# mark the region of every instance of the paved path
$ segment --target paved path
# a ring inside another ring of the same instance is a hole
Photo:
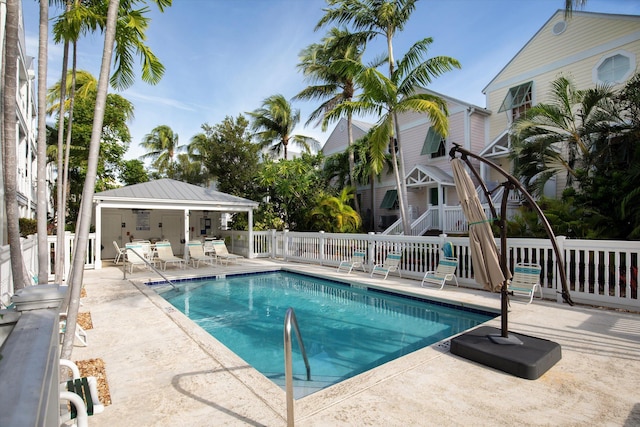
[[[521,379],[450,354],[445,345],[425,348],[346,381],[296,401],[295,420],[297,426],[503,426],[526,425],[581,426],[640,426],[640,315],[536,300],[530,305],[513,301],[509,317],[510,330],[554,341],[562,346],[562,360],[536,381]],[[188,320],[152,291],[136,282],[154,276],[148,272],[138,272],[124,280],[121,269],[85,270],[84,281],[87,293],[81,311],[91,312],[93,329],[89,330],[89,347],[74,347],[73,360],[101,358],[105,361],[112,402],[103,413],[90,418],[91,426],[283,426],[287,424],[284,392]],[[499,295],[448,286],[443,290],[422,289],[417,281],[389,277],[383,285],[429,296],[499,309]],[[246,260],[239,266],[177,270],[168,268],[167,275],[197,275],[253,269],[258,270],[280,265],[335,276],[334,268],[253,260]],[[370,280],[364,273],[351,273],[358,282],[381,284],[381,279]],[[499,318],[489,324],[499,328]]]

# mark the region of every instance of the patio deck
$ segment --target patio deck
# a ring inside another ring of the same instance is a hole
[[[536,381],[518,378],[452,355],[446,345],[437,345],[420,350],[336,385],[296,401],[295,422],[299,426],[505,425],[587,425],[625,426],[640,425],[640,314],[538,301],[529,305],[512,300],[509,316],[509,330],[554,341],[562,345],[562,360]],[[101,270],[88,270],[83,273],[87,296],[82,299],[81,311],[91,313],[93,328],[87,331],[89,347],[74,347],[72,360],[102,358],[105,362],[112,403],[103,413],[90,418],[91,426],[156,426],[181,425],[198,426],[225,425],[286,426],[286,404],[284,392],[195,325],[140,282],[158,278],[152,272],[136,270],[124,280],[121,268],[108,267]],[[391,276],[385,281],[369,278],[368,274],[352,272],[353,280],[407,290],[433,298],[441,298],[499,310],[499,294],[446,286],[444,290],[421,288],[419,281]],[[245,260],[237,265],[166,270],[167,277],[261,270],[279,266],[332,276],[336,268],[261,260]],[[498,318],[488,324],[500,328]]]

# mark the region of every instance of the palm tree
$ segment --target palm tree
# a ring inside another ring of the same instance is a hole
[[[5,38],[4,43],[3,102],[2,146],[4,189],[4,194],[6,210],[7,228],[10,250],[10,257],[13,280],[15,290],[25,287],[27,275],[22,254],[19,225],[19,216],[17,184],[16,141],[17,118],[16,113],[17,72],[18,52],[19,45],[18,32],[20,19],[19,0],[6,0]]]
[[[152,159],[152,164],[160,174],[166,174],[170,172],[172,168],[178,153],[186,148],[183,146],[179,145],[178,136],[168,125],[159,125],[143,138],[141,144],[148,152],[140,157]]]
[[[67,0],[65,11],[53,26],[54,40],[57,44],[64,41],[62,79],[60,90],[58,141],[57,179],[58,221],[58,245],[62,248],[65,223],[66,204],[64,188],[67,188],[69,153],[73,112],[72,108],[74,95],[75,81],[71,86],[69,102],[71,108],[68,113],[66,150],[63,151],[65,106],[67,83],[67,68],[69,45],[73,43],[72,83],[75,79],[76,67],[77,42],[81,35],[89,31],[94,31],[99,28],[104,30],[106,18],[105,1]],[[126,0],[122,2],[116,24],[115,55],[116,69],[111,79],[112,87],[119,89],[125,89],[134,83],[133,65],[133,50],[137,51],[142,60],[142,80],[155,85],[164,74],[164,68],[149,48],[143,43],[150,19],[143,15],[149,11],[147,7],[137,10],[132,9],[139,0]],[[63,254],[57,251],[55,269],[56,281],[61,283],[62,277]],[[160,10],[171,4],[171,0],[155,0]]]
[[[599,86],[585,90],[578,90],[573,82],[564,76],[552,81],[551,102],[538,104],[530,108],[524,116],[514,122],[511,127],[512,141],[511,157],[515,175],[521,178],[526,187],[534,194],[542,194],[546,181],[560,172],[566,172],[567,184],[571,185],[582,171],[589,171],[597,160],[598,152],[595,148],[596,136],[611,124],[619,121],[611,102],[613,94],[608,86]]]
[[[288,145],[291,142],[301,147],[307,152],[318,145],[318,142],[309,137],[291,134],[300,121],[300,111],[292,108],[291,104],[280,94],[276,94],[265,99],[262,104],[262,107],[248,113],[253,119],[251,126],[261,148],[272,146],[271,150],[278,155],[284,151],[284,159],[288,159]]]
[[[388,52],[389,78],[393,75],[395,68],[395,61],[393,51],[393,38],[397,30],[401,32],[415,9],[416,0],[327,0],[329,5],[316,27],[319,28],[329,23],[336,22],[340,24],[352,24],[355,31],[361,32],[371,39],[381,34],[386,39]],[[399,136],[396,113],[392,113],[390,117],[388,143],[397,148],[397,153],[392,149],[393,162],[399,164],[394,169],[399,196],[399,204],[404,230],[409,230],[410,226],[407,208],[407,194],[404,180],[405,174],[402,146]],[[397,136],[395,140],[393,136],[395,132]]]
[[[334,60],[345,59],[351,59],[355,61],[361,61],[366,39],[352,36],[348,31],[334,28],[323,38],[321,43],[310,45],[301,52],[298,68],[302,70],[305,77],[312,84],[300,92],[294,99],[313,100],[319,100],[324,101],[311,114],[306,124],[315,121],[322,124],[322,131],[326,130],[328,124],[322,120],[325,114],[341,102],[352,100],[355,93],[354,76],[346,74],[340,74],[333,66]],[[348,150],[349,156],[349,182],[352,187],[357,188],[354,176],[354,156],[352,150]],[[347,113],[347,125],[348,149],[353,143],[352,120],[352,114]],[[355,202],[356,211],[361,211],[356,197]]]
[[[310,214],[316,226],[325,231],[342,233],[357,232],[361,225],[361,220],[360,216],[349,204],[354,197],[353,188],[344,187],[338,196],[326,196],[321,199],[316,207],[311,210]]]
[[[78,221],[68,292],[69,296],[67,322],[67,327],[64,337],[61,355],[62,358],[69,358],[72,352],[83,277],[84,261],[86,256],[92,213],[94,190],[97,173],[97,167],[101,136],[109,83],[109,73],[113,51],[118,13],[120,5],[120,0],[109,0],[105,30],[105,41],[99,77],[95,108],[94,120],[89,151],[87,171]],[[170,0],[155,0],[161,12],[164,7],[170,5]],[[132,3],[125,0],[127,5]]]
[[[38,284],[44,284],[48,283],[48,270],[49,256],[47,222],[47,215],[48,209],[46,172],[47,160],[46,151],[47,147],[46,114],[48,35],[49,1],[40,1],[39,22],[38,74],[37,92],[38,102],[37,167],[37,213],[38,259]]]
[[[443,136],[448,135],[448,113],[446,103],[443,99],[430,93],[418,92],[417,88],[428,84],[435,77],[454,68],[461,67],[456,59],[444,56],[438,56],[423,60],[432,42],[430,37],[415,43],[398,63],[389,79],[374,67],[366,67],[359,63],[349,60],[338,61],[344,68],[353,68],[352,72],[356,75],[356,82],[363,88],[363,92],[356,101],[342,103],[327,115],[326,120],[349,111],[353,113],[384,113],[370,133],[370,158],[372,171],[377,175],[382,171],[387,152],[391,152],[397,188],[404,188],[400,168],[401,162],[399,158],[401,137],[398,126],[397,114],[410,111],[425,114],[429,117],[432,127]],[[403,228],[408,232],[411,228],[407,217],[403,215]],[[397,150],[389,150],[392,141],[397,142]]]

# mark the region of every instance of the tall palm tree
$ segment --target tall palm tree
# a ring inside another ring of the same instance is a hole
[[[48,33],[49,1],[40,1],[39,20],[38,76],[37,89],[38,104],[37,165],[37,210],[38,264],[37,271],[39,284],[46,284],[48,280],[48,269],[49,257],[47,221],[48,206],[46,173],[47,161],[46,151],[47,147],[46,134],[46,104],[47,82]]]
[[[178,153],[184,150],[185,146],[180,145],[178,134],[174,133],[172,129],[166,125],[159,125],[143,138],[141,144],[148,152],[140,157],[144,158],[148,158],[152,160],[152,164],[160,174],[168,174],[171,170],[176,160]]]
[[[572,80],[565,77],[560,77],[552,83],[551,102],[538,104],[529,109],[526,114],[511,125],[512,143],[511,157],[516,176],[520,177],[527,188],[534,194],[542,194],[546,182],[554,175],[565,171],[567,178],[567,184],[571,185],[578,176],[581,171],[588,171],[597,159],[598,152],[594,148],[595,136],[610,124],[618,122],[617,114],[611,102],[613,94],[608,86],[599,86],[585,90],[578,90]]]
[[[271,146],[271,150],[278,155],[283,152],[285,161],[288,157],[288,149],[289,143],[293,143],[301,147],[307,152],[316,147],[318,142],[309,137],[297,134],[291,135],[294,129],[300,121],[300,110],[292,108],[291,104],[280,93],[269,97],[264,100],[261,107],[253,111],[247,113],[253,118],[251,127],[258,139],[259,145],[263,148]]]
[[[372,38],[381,35],[385,38],[387,45],[389,70],[388,77],[391,78],[395,70],[395,61],[393,51],[393,37],[397,31],[402,31],[415,8],[416,0],[327,0],[329,7],[324,9],[325,13],[315,28],[319,28],[329,23],[351,24],[355,31],[361,32]],[[410,225],[407,208],[407,194],[405,182],[405,171],[402,147],[398,130],[396,113],[392,113],[388,129],[390,133],[388,140],[389,144],[397,148],[397,154],[393,148],[392,153],[394,163],[398,163],[394,170],[399,196],[399,206],[404,230],[409,231]],[[396,139],[392,138],[396,133]]]
[[[17,68],[19,43],[18,36],[20,17],[19,0],[6,0],[6,6],[3,75],[3,88],[2,141],[4,192],[6,211],[7,228],[10,250],[10,259],[14,286],[14,290],[25,288],[27,275],[25,268],[20,241],[19,216],[17,184],[16,141],[17,118],[16,114],[17,96]]]
[[[67,322],[67,326],[63,341],[61,358],[69,358],[72,351],[79,307],[84,267],[84,262],[86,255],[92,214],[94,190],[96,181],[99,150],[109,83],[109,74],[113,52],[120,0],[109,0],[105,30],[105,40],[97,90],[94,119],[89,150],[88,163],[79,216],[72,260],[72,265],[69,283],[69,296]],[[164,7],[171,5],[171,0],[156,0],[159,10],[163,11]],[[135,3],[135,0],[122,0],[128,4]]]
[[[65,11],[58,19],[53,28],[55,43],[64,42],[63,66],[60,90],[58,139],[58,189],[57,193],[58,205],[58,247],[62,247],[64,230],[66,219],[66,193],[62,190],[67,188],[68,175],[69,149],[74,111],[69,110],[67,122],[67,147],[64,151],[64,123],[67,87],[67,68],[69,45],[73,45],[73,64],[71,77],[73,82],[76,74],[76,64],[77,42],[84,33],[100,29],[104,30],[106,19],[106,3],[98,0],[67,0]],[[133,9],[139,0],[124,0],[119,7],[119,16],[116,22],[115,57],[116,68],[111,80],[112,87],[119,89],[125,89],[134,83],[133,65],[133,51],[137,52],[142,60],[142,80],[155,85],[164,74],[164,67],[144,43],[146,30],[150,19],[144,15],[149,10],[146,6],[139,10]],[[55,274],[59,284],[62,279],[63,254],[59,250],[56,254]],[[160,9],[171,4],[171,0],[154,0]],[[75,84],[72,84],[68,103],[72,108]]]
[[[351,35],[348,31],[332,28],[320,43],[310,45],[301,52],[298,67],[303,73],[311,85],[301,91],[294,99],[313,100],[324,101],[311,114],[306,124],[316,121],[322,124],[322,131],[326,130],[328,124],[322,120],[325,114],[341,102],[352,100],[355,93],[354,76],[346,74],[340,74],[333,66],[334,60],[345,59],[351,59],[355,61],[361,61],[366,39],[362,37],[358,38]],[[352,150],[348,150],[349,156],[349,179],[351,187],[356,188],[356,184],[354,176],[354,155]],[[348,149],[353,143],[352,114],[347,113],[347,139]],[[356,211],[360,211],[357,198],[355,198]]]
[[[326,116],[328,121],[333,116],[350,111],[354,113],[383,113],[377,124],[370,132],[370,159],[373,172],[378,175],[382,170],[387,152],[391,152],[397,188],[402,188],[399,154],[401,137],[398,126],[397,115],[404,112],[424,113],[429,117],[432,127],[443,136],[448,135],[448,114],[446,102],[438,96],[418,90],[419,86],[426,86],[434,78],[449,70],[460,67],[458,61],[450,57],[440,56],[424,59],[432,42],[432,38],[426,38],[415,43],[398,63],[389,79],[374,67],[366,67],[359,63],[349,60],[338,61],[344,68],[353,68],[352,72],[356,75],[356,82],[363,88],[363,92],[356,101],[346,102],[338,106]],[[410,230],[409,217],[403,217],[403,227],[406,233]],[[395,149],[389,150],[391,140],[397,143],[398,154]]]

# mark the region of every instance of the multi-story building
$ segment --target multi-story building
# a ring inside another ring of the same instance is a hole
[[[36,219],[37,155],[37,143],[36,139],[37,129],[36,91],[37,87],[34,68],[34,58],[26,53],[24,23],[22,15],[22,7],[20,7],[19,44],[17,87],[13,88],[1,87],[0,91],[9,90],[15,90],[17,97],[16,113],[17,117],[16,136],[16,147],[17,181],[19,213],[20,218]],[[8,243],[6,227],[6,212],[4,204],[4,193],[0,199],[0,221],[2,225],[0,233],[0,244],[4,245]],[[4,44],[4,37],[6,13],[6,6],[3,1],[0,5],[0,38]],[[3,174],[0,174],[0,192],[4,192]],[[4,164],[0,163],[0,172]],[[0,65],[4,59],[0,58]]]
[[[449,111],[449,135],[444,139],[433,131],[426,115],[403,114],[399,118],[410,213],[413,224],[411,234],[421,234],[429,230],[452,232],[465,230],[464,217],[458,212],[459,206],[451,170],[448,153],[454,142],[491,160],[506,170],[510,170],[509,152],[511,148],[508,130],[512,122],[531,106],[546,101],[553,81],[561,75],[570,76],[580,90],[593,87],[606,82],[619,90],[638,70],[637,61],[640,56],[640,16],[582,12],[574,12],[569,20],[565,20],[564,10],[558,10],[506,65],[496,76],[486,76],[489,83],[483,91],[486,97],[486,109],[438,93],[447,103]],[[384,174],[373,190],[366,184],[358,188],[363,216],[373,215],[376,220],[376,231],[398,232],[400,224],[394,222],[399,216],[395,181],[392,174]],[[346,148],[346,121],[340,121],[322,149],[327,156]],[[491,190],[502,178],[481,163],[478,168],[483,179]],[[545,193],[554,196],[560,195],[566,184],[563,176],[557,176]],[[374,125],[357,122],[354,128],[354,141]]]

